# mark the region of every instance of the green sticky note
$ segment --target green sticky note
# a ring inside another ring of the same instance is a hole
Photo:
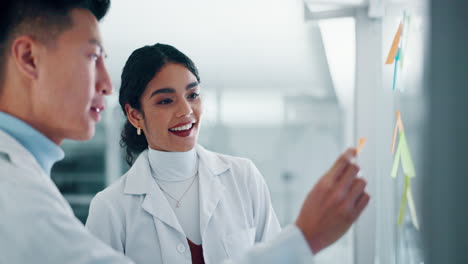
[[[404,132],[400,132],[400,137],[399,148],[401,145],[401,155],[402,167],[404,174],[410,177],[415,177],[416,175],[413,161],[411,155],[409,147],[407,143],[406,138]]]

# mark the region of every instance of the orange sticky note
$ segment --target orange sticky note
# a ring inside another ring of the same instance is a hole
[[[398,29],[395,35],[386,61],[385,64],[393,64],[394,61],[398,51],[398,48],[400,41],[402,30],[402,23],[400,22]]]
[[[366,141],[366,139],[364,138],[360,138],[356,149],[356,153],[359,154],[359,153],[362,149]]]

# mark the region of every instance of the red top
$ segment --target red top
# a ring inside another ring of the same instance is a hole
[[[192,263],[195,264],[205,264],[204,258],[203,255],[203,250],[202,245],[199,245],[195,244],[187,238],[188,243],[190,248]]]

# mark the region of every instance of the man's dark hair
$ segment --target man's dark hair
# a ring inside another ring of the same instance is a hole
[[[0,85],[4,76],[7,51],[15,37],[24,34],[29,34],[41,41],[53,41],[62,32],[72,26],[72,20],[70,16],[71,11],[76,8],[82,8],[88,10],[99,20],[104,17],[108,10],[110,5],[110,0],[0,0]]]

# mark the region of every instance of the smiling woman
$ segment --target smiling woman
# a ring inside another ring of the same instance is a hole
[[[201,115],[202,109],[201,101],[199,97],[200,86],[198,78],[189,70],[183,65],[169,62],[161,68],[157,74],[157,78],[153,78],[148,84],[140,99],[141,106],[138,110],[127,103],[124,106],[129,122],[136,128],[142,128],[150,148],[162,151],[172,151],[183,152],[188,151],[194,147],[198,134],[198,126]],[[127,146],[132,142],[126,142]]]
[[[269,191],[261,174],[250,160],[211,152],[196,144],[203,112],[200,79],[196,66],[186,55],[169,45],[158,44],[134,50],[123,69],[119,101],[127,119],[122,134],[122,145],[126,147],[128,164],[134,164],[123,177],[96,196],[91,203],[86,227],[103,241],[127,255],[137,263],[182,263],[189,259],[194,263],[220,263],[226,259],[238,259],[255,243],[268,240],[280,232],[280,227],[271,203]]]
[[[190,139],[192,146],[180,146],[180,141],[176,141],[175,145],[165,141],[169,138],[169,130],[190,123],[196,123],[200,117],[201,111],[201,104],[198,96],[200,79],[197,68],[189,58],[174,48],[167,45],[157,44],[153,46],[146,46],[134,51],[129,58],[122,73],[122,85],[120,91],[119,101],[123,111],[128,116],[128,120],[125,124],[122,134],[122,145],[126,148],[128,164],[133,163],[135,155],[139,154],[149,146],[154,149],[166,151],[186,151],[191,149],[196,142],[198,134],[198,125],[195,126],[196,130]],[[172,118],[174,114],[181,115],[173,111],[190,111],[189,115],[182,112],[182,118]],[[137,131],[143,130],[145,136],[138,136]],[[186,109],[179,109],[185,106]],[[145,118],[147,116],[153,118]]]

